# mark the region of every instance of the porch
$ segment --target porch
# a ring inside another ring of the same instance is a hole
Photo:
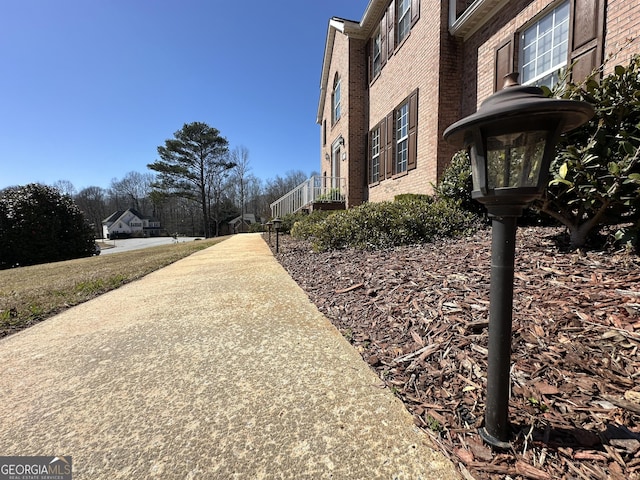
[[[311,211],[316,210],[336,210],[345,208],[346,188],[346,178],[339,177],[313,176],[274,202],[270,205],[273,218],[280,217],[303,210]]]

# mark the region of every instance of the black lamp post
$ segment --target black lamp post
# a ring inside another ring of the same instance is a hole
[[[266,223],[266,224],[268,228],[268,242],[270,246],[271,244],[271,235],[272,227],[273,223],[270,221]]]
[[[279,217],[275,217],[277,218],[273,219],[273,223],[276,233],[276,253],[279,253],[279,232],[281,225],[282,221]]]
[[[592,105],[582,102],[544,97],[542,90],[536,87],[518,85],[516,72],[505,77],[505,88],[484,101],[477,112],[453,124],[444,131],[444,138],[451,143],[469,148],[472,169],[473,185],[472,197],[485,205],[492,221],[492,261],[491,272],[487,386],[485,424],[480,433],[485,442],[498,448],[510,448],[510,431],[508,421],[508,407],[510,388],[510,368],[516,220],[533,200],[541,197],[548,182],[549,169],[560,134],[580,126],[594,116]]]

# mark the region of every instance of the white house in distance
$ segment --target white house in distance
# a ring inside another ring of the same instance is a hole
[[[160,235],[160,221],[140,214],[137,210],[130,208],[124,211],[117,211],[102,221],[103,234],[103,238],[116,238],[120,237],[143,236],[147,237]]]

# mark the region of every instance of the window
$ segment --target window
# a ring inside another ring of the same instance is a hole
[[[396,110],[396,130],[395,134],[396,138],[396,152],[394,173],[399,173],[407,171],[408,157],[408,140],[409,118],[409,103],[408,101]]]
[[[417,162],[418,89],[416,89],[374,127],[369,132],[369,144],[367,157],[369,169],[369,183],[373,184],[391,178],[398,174],[404,174],[416,168]]]
[[[380,178],[380,124],[371,132],[371,155],[370,178],[370,183],[375,183],[379,182]]]
[[[569,28],[569,1],[557,6],[553,11],[525,30],[521,36],[521,84],[545,85],[551,88],[558,81],[560,69],[566,66],[568,54]]]
[[[332,123],[334,124],[340,119],[341,115],[341,81],[337,73],[334,82],[334,87],[332,97]]]
[[[411,27],[411,0],[398,0],[398,9],[397,13],[398,23],[397,21],[398,29],[398,45],[406,38],[410,31]]]
[[[420,0],[393,0],[384,12],[379,24],[370,38],[367,49],[369,74],[369,81],[373,82],[384,68],[386,64],[392,57],[395,53],[396,48],[408,37],[412,28],[420,18]]]
[[[372,70],[372,77],[376,77],[380,73],[382,66],[382,57],[381,53],[382,49],[382,35],[379,29],[377,33],[374,37],[372,44],[372,61],[373,65]]]

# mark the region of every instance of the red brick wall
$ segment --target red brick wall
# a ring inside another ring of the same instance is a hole
[[[321,175],[332,176],[331,164],[332,146],[338,138],[342,137],[346,141],[340,152],[340,176],[347,179],[346,192],[347,208],[361,204],[365,197],[366,159],[367,106],[366,87],[367,69],[365,47],[365,41],[350,38],[336,30],[324,106],[323,123],[326,119],[326,143],[321,146]],[[332,126],[332,98],[334,79],[337,72],[341,80],[341,118]],[[321,137],[325,136],[321,127]]]
[[[347,208],[361,204],[367,197],[366,187],[367,183],[367,164],[368,100],[367,80],[368,72],[366,44],[365,40],[350,39],[350,47],[349,96],[351,108],[349,114],[346,167],[348,172],[348,188]]]
[[[348,137],[348,113],[350,104],[348,84],[349,80],[349,39],[344,35],[339,32],[336,32],[331,64],[329,68],[329,74],[326,89],[323,116],[323,122],[326,121],[326,143],[323,144],[321,150],[321,175],[332,176],[331,164],[332,148],[332,144],[341,136],[346,140]],[[334,81],[337,72],[341,79],[341,118],[334,124],[332,124],[332,97]],[[346,176],[347,172],[341,160],[340,169],[340,175]],[[325,159],[328,154],[329,160]]]
[[[418,98],[417,149],[416,169],[392,179],[387,179],[369,188],[369,200],[374,201],[392,200],[394,196],[403,193],[432,193],[432,184],[436,183],[439,172],[438,154],[441,138],[439,124],[439,106],[438,97],[441,86],[439,75],[440,70],[441,30],[437,20],[441,17],[443,1],[421,0],[421,13],[420,18],[413,27],[409,36],[387,61],[379,76],[370,86],[369,128],[373,127],[398,106],[415,89],[419,89]]]
[[[616,64],[626,64],[633,54],[640,54],[640,3],[636,0],[608,0],[606,14],[606,24],[607,30],[605,38],[605,59],[609,56],[614,57],[606,63],[604,74],[612,72]]]

